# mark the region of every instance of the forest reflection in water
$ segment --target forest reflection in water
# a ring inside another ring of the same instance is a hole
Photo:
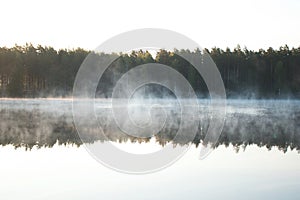
[[[110,100],[98,100],[95,105],[95,111],[100,125],[106,137],[103,137],[99,132],[98,124],[91,125],[87,126],[87,134],[80,138],[79,137],[73,122],[72,109],[72,100],[68,99],[2,99],[0,110],[0,144],[4,146],[7,145],[12,145],[17,148],[24,147],[27,149],[45,147],[52,147],[57,143],[61,145],[67,145],[68,144],[80,146],[82,142],[89,143],[104,141],[141,143],[145,142],[149,142],[152,138],[138,138],[125,134],[117,128],[114,120]],[[284,152],[289,148],[294,150],[300,151],[300,102],[289,100],[227,100],[227,112],[225,124],[217,145],[234,146],[237,151],[241,148],[245,148],[249,145],[254,144],[260,147],[264,146],[268,148],[277,147]],[[174,100],[161,100],[160,104],[166,109],[167,116],[166,121],[162,130],[154,136],[157,143],[163,146],[168,143],[172,143],[175,145],[186,145],[180,139],[174,140],[180,124],[180,117],[191,118],[187,115],[180,116],[180,108]],[[199,100],[200,109],[198,113],[191,113],[191,115],[199,114],[200,118],[197,134],[192,143],[198,146],[203,140],[210,122],[210,114],[207,100]]]

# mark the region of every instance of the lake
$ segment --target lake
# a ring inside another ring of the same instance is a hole
[[[90,124],[88,119],[81,123],[88,124],[86,134],[78,135],[73,121],[72,108],[72,99],[2,99],[0,106],[1,119],[0,134],[0,168],[1,172],[0,193],[1,199],[134,199],[253,199],[299,199],[300,179],[300,102],[293,100],[227,100],[226,116],[222,133],[212,152],[204,159],[199,159],[200,150],[211,119],[211,111],[208,100],[199,100],[199,109],[193,113],[181,113],[179,103],[174,100],[136,101],[131,103],[128,110],[137,125],[146,127],[149,122],[155,125],[156,121],[151,120],[151,114],[164,123],[158,133],[143,133],[148,137],[136,137],[136,135],[124,134],[121,130],[116,128],[111,100],[97,99],[94,105],[96,118],[106,137],[100,134],[95,124]],[[186,152],[179,159],[162,169],[151,173],[140,175],[134,175],[120,172],[101,164],[88,147],[96,145],[100,146],[105,143],[110,143],[115,147],[129,153],[143,155],[159,151],[171,143],[174,150],[189,145]],[[194,116],[199,117],[196,134],[191,142],[182,137],[175,139],[176,133],[180,128],[180,118],[192,120]]]

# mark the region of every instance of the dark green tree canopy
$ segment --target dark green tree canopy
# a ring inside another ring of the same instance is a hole
[[[232,50],[228,48],[224,50],[216,47],[206,51],[210,54],[219,69],[229,98],[300,98],[300,48],[290,48],[286,45],[281,47],[277,50],[270,47],[266,50],[261,49],[257,51],[253,51],[246,48],[242,49],[239,45]],[[26,97],[71,96],[74,81],[78,70],[85,57],[92,52],[80,48],[74,49],[64,49],[56,50],[51,47],[38,45],[36,47],[31,44],[27,44],[23,46],[16,45],[11,48],[4,47],[0,48],[0,97]],[[111,89],[118,79],[126,72],[134,67],[142,64],[155,62],[167,65],[173,68],[183,75],[190,83],[196,92],[200,97],[208,97],[208,92],[204,81],[191,64],[178,55],[184,53],[196,55],[201,55],[200,50],[179,50],[169,51],[161,49],[154,57],[150,52],[140,50],[132,52],[128,54],[122,52],[118,54],[118,59],[113,62],[99,82],[97,93],[101,96],[109,97],[111,94]],[[117,54],[108,54],[103,53],[94,55],[105,58]],[[156,89],[152,87],[151,91],[155,93]]]

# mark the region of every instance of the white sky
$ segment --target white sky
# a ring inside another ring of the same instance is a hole
[[[275,48],[285,44],[296,47],[300,46],[300,1],[296,0],[234,0],[178,1],[156,0],[140,1],[121,0],[93,1],[87,0],[83,1],[35,0],[5,0],[0,2],[0,46],[12,46],[16,43],[22,45],[28,42],[52,46],[56,48],[69,48],[82,47],[88,49],[94,49],[104,41],[117,34],[137,28],[160,28],[169,29],[183,34],[197,42],[200,46],[208,48],[215,46],[223,48],[228,47],[232,48],[239,44],[255,50],[271,46]]]

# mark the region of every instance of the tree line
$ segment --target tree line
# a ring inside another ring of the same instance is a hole
[[[219,48],[205,49],[210,55],[216,64],[219,70],[225,86],[227,97],[232,98],[300,98],[300,48],[290,48],[286,45],[277,49],[269,48],[266,50],[261,49],[257,51],[242,49],[239,45],[232,50],[228,48],[224,50]],[[27,44],[23,46],[16,45],[11,48],[4,47],[0,48],[0,97],[62,97],[71,96],[74,82],[78,70],[84,59],[92,52],[81,48],[73,49],[64,49],[56,50],[51,47],[37,45]],[[147,63],[159,63],[167,65],[173,68],[183,75],[189,82],[200,98],[209,96],[206,85],[201,76],[192,65],[179,55],[185,53],[201,56],[201,52],[197,49],[193,51],[187,50],[179,50],[169,51],[161,49],[154,57],[147,51],[133,51],[129,53],[96,54],[100,57],[118,57],[105,72],[99,83],[97,91],[97,95],[107,97],[111,96],[111,89],[121,75],[136,66]],[[159,93],[156,91],[165,92],[168,90],[152,86],[154,87],[148,87],[148,91]]]

